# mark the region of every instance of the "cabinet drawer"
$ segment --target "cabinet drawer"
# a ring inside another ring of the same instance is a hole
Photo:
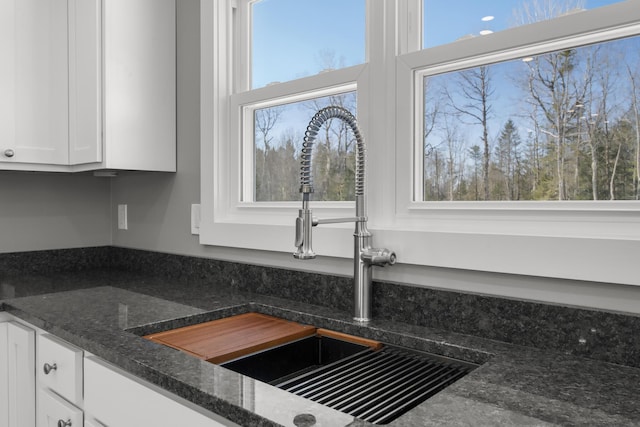
[[[82,401],[83,385],[83,351],[49,334],[38,335],[37,356],[37,368],[38,379],[41,386],[50,388],[60,395],[76,405],[81,405]]]
[[[38,402],[37,427],[58,427],[62,426],[73,427],[81,427],[83,424],[83,412],[73,405],[58,396],[49,390],[39,389],[38,394]]]

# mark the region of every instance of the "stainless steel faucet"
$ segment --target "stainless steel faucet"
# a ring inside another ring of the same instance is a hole
[[[318,111],[308,124],[303,141],[301,165],[301,182],[300,191],[303,195],[302,206],[296,219],[296,232],[295,243],[297,249],[293,256],[298,259],[312,259],[317,257],[312,248],[312,227],[321,224],[349,222],[355,222],[354,243],[354,274],[355,310],[354,320],[361,322],[368,322],[371,316],[372,282],[372,266],[382,266],[391,265],[396,262],[396,256],[394,252],[384,248],[375,248],[371,246],[372,236],[367,227],[367,218],[365,196],[365,169],[366,157],[364,140],[357,125],[356,119],[348,110],[338,106],[329,106]],[[314,191],[312,181],[312,166],[311,162],[313,143],[322,125],[331,118],[337,118],[343,120],[350,128],[356,139],[356,144],[355,217],[324,219],[318,219],[313,216],[312,211],[309,207],[311,195]]]

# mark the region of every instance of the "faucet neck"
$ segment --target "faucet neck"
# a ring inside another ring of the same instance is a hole
[[[355,194],[356,196],[365,194],[365,173],[366,153],[364,140],[357,124],[356,118],[345,108],[338,106],[330,106],[322,109],[317,112],[310,121],[305,132],[302,148],[300,180],[300,192],[304,194],[313,193],[312,164],[312,159],[313,145],[320,129],[325,122],[330,119],[335,118],[342,120],[351,130],[356,140],[356,149]]]

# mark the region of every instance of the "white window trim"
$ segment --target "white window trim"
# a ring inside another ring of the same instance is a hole
[[[527,44],[541,33],[560,45],[577,34],[597,40],[603,27],[624,34],[635,31],[640,18],[636,2],[623,2],[599,9],[596,29],[592,12],[564,17],[565,25],[560,26],[545,22],[510,30],[461,43],[401,55],[395,60],[396,53],[412,51],[411,35],[395,38],[396,5],[394,0],[369,2],[368,28],[384,21],[384,31],[369,31],[371,44],[385,48],[369,51],[368,64],[357,70],[359,124],[367,141],[368,159],[367,177],[369,222],[376,244],[396,250],[399,263],[536,276],[640,285],[640,276],[633,271],[640,248],[640,209],[637,202],[451,202],[421,203],[413,201],[413,171],[415,117],[411,112],[416,101],[414,84],[416,70],[424,68],[427,56],[430,66],[448,66],[460,58],[479,58],[501,52],[495,58],[549,48],[553,43]],[[280,252],[293,252],[294,225],[299,203],[265,204],[240,203],[238,197],[240,189],[232,170],[239,170],[239,160],[231,151],[236,144],[229,127],[237,128],[234,111],[241,103],[238,95],[233,105],[229,101],[232,85],[230,67],[231,29],[228,21],[220,17],[231,15],[229,3],[202,0],[201,136],[202,144],[202,219],[200,239],[202,244]],[[322,225],[314,229],[314,250],[320,255],[344,258],[352,258],[352,225]],[[353,209],[350,203],[327,204],[312,202],[314,213],[320,217],[347,216]],[[297,83],[292,81],[287,89],[265,88],[261,93],[265,100],[279,91],[295,90]],[[487,40],[493,41],[491,50],[486,48]],[[415,3],[407,10],[419,10]],[[352,72],[358,67],[343,72]]]

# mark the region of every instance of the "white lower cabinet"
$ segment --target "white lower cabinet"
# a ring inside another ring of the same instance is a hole
[[[0,323],[0,427],[9,427],[9,390],[8,383],[9,385],[8,348],[8,322]]]
[[[92,355],[85,355],[82,350],[5,312],[0,312],[0,427],[173,427],[177,426],[202,427],[239,426],[234,423],[107,363]]]
[[[49,388],[65,399],[77,406],[81,406],[83,389],[82,373],[83,352],[82,350],[63,341],[50,334],[40,334],[37,340],[37,376],[39,387]]]
[[[35,330],[18,323],[9,321],[0,323],[0,427],[35,427],[35,422],[35,348]]]
[[[41,333],[37,336],[36,345],[36,360],[38,397],[37,406],[37,427],[82,427],[83,423],[82,398],[83,391],[82,374],[83,351],[76,347],[48,333]]]
[[[108,427],[173,427],[178,426],[201,427],[234,426],[238,425],[226,419],[196,406],[151,384],[145,382],[93,356],[85,357],[84,370],[84,405],[86,414],[90,415]]]
[[[42,388],[38,390],[38,400],[37,423],[37,427],[81,427],[83,424],[83,411],[65,400],[50,390]]]

